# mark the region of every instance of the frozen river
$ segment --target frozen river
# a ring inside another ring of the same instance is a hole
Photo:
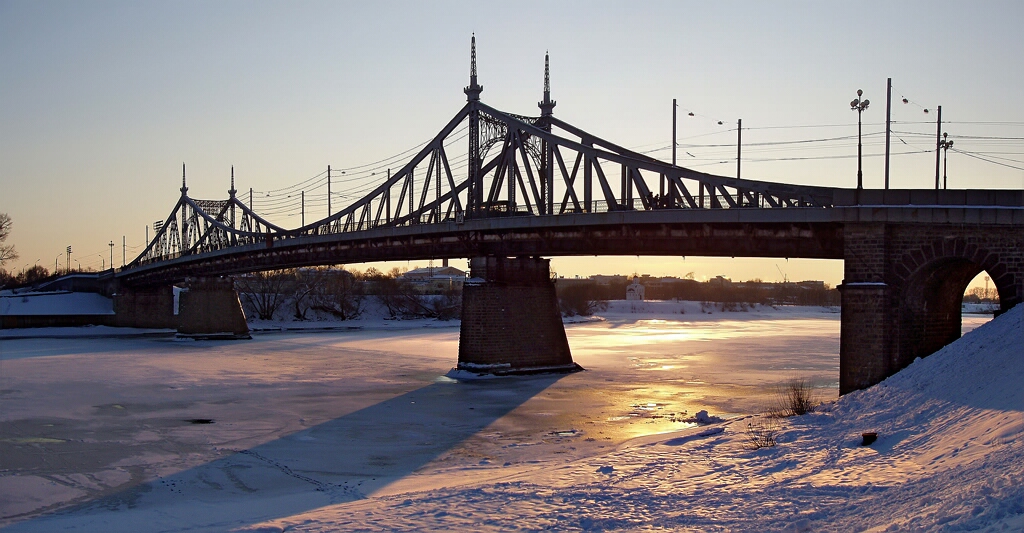
[[[637,310],[614,308],[600,320],[567,325],[566,331],[575,360],[588,370],[574,374],[462,381],[444,377],[457,361],[458,327],[422,327],[422,322],[379,324],[353,331],[260,334],[244,342],[182,342],[165,338],[9,339],[0,341],[0,523],[13,524],[12,531],[49,531],[78,524],[113,532],[157,529],[224,530],[226,516],[233,527],[301,514],[323,506],[370,497],[520,475],[612,450],[633,438],[687,428],[700,409],[724,418],[759,412],[771,402],[778,384],[794,378],[808,380],[823,401],[837,397],[839,336],[839,313],[816,309],[681,315],[677,306],[654,306]],[[77,503],[88,504],[67,515],[32,518]],[[965,318],[965,331],[983,323],[988,318]]]

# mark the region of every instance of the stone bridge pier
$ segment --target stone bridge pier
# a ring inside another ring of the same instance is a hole
[[[180,336],[195,338],[211,338],[226,339],[249,338],[249,329],[231,278],[208,277],[204,278],[189,278],[175,296],[175,286],[169,285],[136,287],[126,286],[119,287],[113,297],[116,325],[126,327],[153,328],[175,328]]]
[[[550,276],[549,260],[533,257],[477,257],[470,260],[470,279],[464,284],[458,363],[458,369],[481,373],[502,374],[524,374],[542,372],[571,372],[583,369],[573,362],[561,318],[554,284]]]
[[[875,223],[847,223],[844,229],[844,280],[841,286],[842,306],[840,373],[840,395],[868,387],[905,368],[916,358],[927,356],[960,337],[962,297],[969,282],[983,270],[989,275],[999,295],[1001,313],[1024,301],[1024,236],[1018,227],[1006,226],[897,224],[879,222]]]

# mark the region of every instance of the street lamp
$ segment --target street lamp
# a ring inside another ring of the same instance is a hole
[[[939,146],[943,151],[943,189],[946,189],[947,182],[946,171],[946,157],[949,148],[953,146],[954,141],[950,140],[947,140],[948,134],[945,132],[942,134],[943,140],[939,142]]]
[[[861,114],[869,105],[869,100],[865,99],[861,101],[860,97],[864,94],[862,90],[858,88],[857,95],[859,97],[850,102],[851,110],[856,110],[858,113],[858,162],[857,185],[857,189],[863,189],[862,159],[862,144],[861,135],[862,129]]]

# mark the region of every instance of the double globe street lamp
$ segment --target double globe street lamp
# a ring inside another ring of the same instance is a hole
[[[850,102],[851,110],[856,110],[858,113],[858,161],[857,184],[857,189],[863,189],[862,158],[862,129],[861,114],[869,105],[869,100],[860,98],[863,94],[862,90],[858,88],[857,95],[859,97]]]
[[[952,140],[947,140],[948,133],[944,132],[942,135],[942,140],[938,143],[939,147],[943,150],[943,168],[942,175],[943,189],[947,189],[946,164],[946,157],[949,148],[953,147],[954,141]]]

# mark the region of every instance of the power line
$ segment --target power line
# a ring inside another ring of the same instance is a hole
[[[1014,169],[1024,171],[1024,167],[1020,167],[996,161],[977,155],[973,153],[960,150],[954,148],[953,150],[958,153],[990,163]],[[1024,164],[1024,162],[1016,161],[1016,162]]]

